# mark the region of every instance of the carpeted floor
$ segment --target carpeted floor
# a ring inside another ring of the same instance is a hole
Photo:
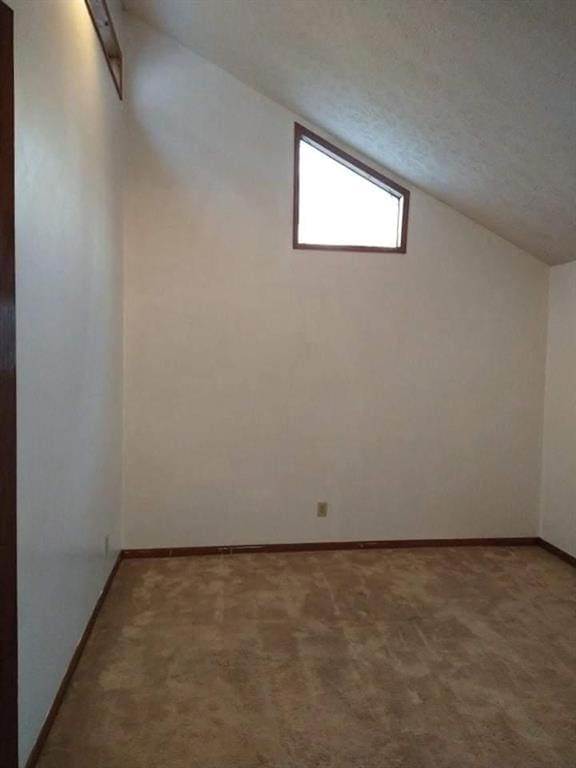
[[[541,549],[529,548],[464,548],[336,552],[306,554],[248,555],[123,561],[42,756],[39,768],[574,768],[576,764],[576,570]]]

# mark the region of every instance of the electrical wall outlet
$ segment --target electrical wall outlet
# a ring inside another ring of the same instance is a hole
[[[317,517],[323,518],[327,517],[328,513],[328,503],[324,501],[317,503]]]

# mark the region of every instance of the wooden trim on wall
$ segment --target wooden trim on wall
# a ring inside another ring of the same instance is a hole
[[[80,660],[97,618],[110,589],[122,558],[120,553],[116,560],[103,588],[65,673],[46,718],[26,763],[26,768],[34,768],[38,761],[56,717],[64,699],[72,678]]]
[[[98,38],[110,73],[120,100],[123,100],[123,59],[122,52],[114,26],[112,16],[109,10],[106,0],[84,0]]]
[[[556,546],[545,540],[541,538],[538,538],[538,543],[541,547],[557,557],[563,560],[574,567],[576,567],[576,557],[568,553]]]
[[[121,555],[123,559],[186,557],[256,553],[277,553],[380,549],[406,549],[460,547],[514,547],[537,546],[542,548],[576,568],[576,558],[539,537],[492,537],[490,538],[460,538],[438,539],[349,541],[293,543],[246,545],[227,545],[184,547],[144,548],[131,548],[122,550]]]
[[[16,538],[17,507],[16,426],[16,338],[15,315],[15,247],[14,228],[15,206],[14,183],[14,110],[13,11],[0,0],[0,722],[0,765],[4,768],[18,768],[17,625],[17,561]]]
[[[140,558],[159,558],[259,553],[305,552],[322,551],[413,548],[432,547],[522,546],[533,546],[539,543],[538,537],[515,537],[511,538],[476,538],[454,539],[384,540],[287,543],[252,545],[240,545],[160,548],[122,549],[122,557],[127,559]]]
[[[303,250],[337,251],[379,253],[406,253],[407,249],[408,220],[409,216],[410,191],[372,167],[359,160],[299,123],[294,123],[293,210],[293,229],[292,236],[294,249]],[[375,179],[402,199],[402,220],[400,236],[400,244],[396,247],[386,247],[351,245],[340,245],[300,243],[298,237],[299,217],[300,179],[299,169],[300,165],[300,143],[302,139],[310,139],[310,143],[326,150],[327,154],[353,170],[357,169],[363,172],[368,177]]]

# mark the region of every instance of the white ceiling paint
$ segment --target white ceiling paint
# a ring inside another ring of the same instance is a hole
[[[255,88],[384,166],[550,264],[576,259],[576,3],[571,0],[125,0],[128,10]]]

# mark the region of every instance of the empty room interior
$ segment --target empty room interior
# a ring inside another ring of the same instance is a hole
[[[576,4],[570,0],[0,0],[0,768],[576,768]]]

